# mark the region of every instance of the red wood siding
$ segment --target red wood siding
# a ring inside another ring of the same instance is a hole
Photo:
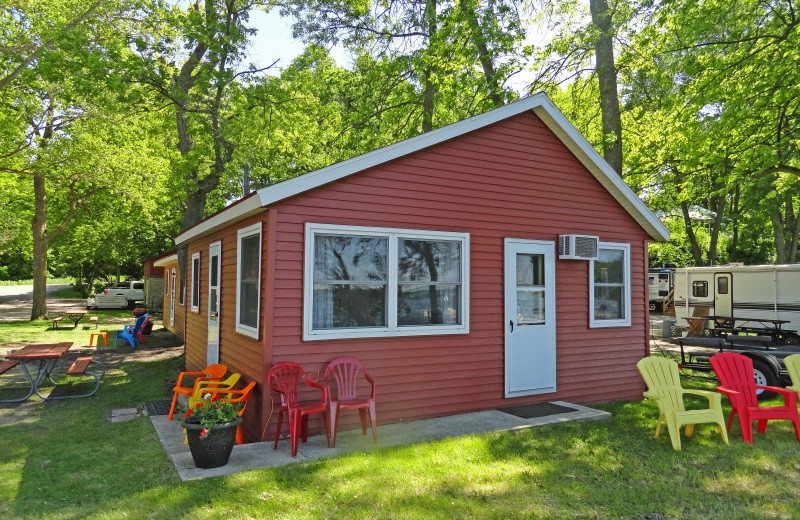
[[[261,334],[257,340],[236,332],[236,282],[238,230],[259,222],[265,217],[259,216],[240,222],[218,233],[208,236],[189,245],[188,256],[190,269],[192,253],[200,252],[200,301],[199,312],[188,310],[186,317],[186,370],[199,370],[207,365],[208,303],[209,257],[209,246],[218,240],[221,244],[220,317],[220,351],[219,362],[228,366],[230,372],[240,372],[244,383],[255,380],[259,382],[248,405],[248,411],[245,415],[245,428],[247,440],[260,441],[262,432],[261,422],[264,385],[263,366],[263,311],[264,299],[262,299]],[[262,266],[266,257],[266,223],[262,229]],[[191,295],[191,286],[187,290],[187,310]],[[262,294],[264,284],[263,279],[265,275],[262,267]]]
[[[535,115],[526,113],[279,203],[276,219],[274,310],[267,328],[271,333],[274,361],[297,360],[307,371],[321,371],[329,360],[340,355],[354,355],[364,360],[379,385],[378,421],[389,422],[506,406],[519,402],[562,400],[581,403],[640,397],[644,387],[634,365],[646,352],[646,299],[642,297],[646,276],[646,233],[585,169]],[[356,339],[302,342],[302,322],[304,226],[305,222],[463,232],[470,232],[470,335]],[[584,261],[557,261],[557,393],[504,399],[503,239],[507,237],[556,241],[559,234],[570,233],[599,235],[602,241],[631,243],[633,314],[632,327],[592,329],[588,326],[589,263]],[[356,417],[344,418],[354,426]]]

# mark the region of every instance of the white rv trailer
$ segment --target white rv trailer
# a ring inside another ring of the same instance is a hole
[[[708,309],[707,316],[730,317],[731,320],[716,320],[715,324],[732,329],[734,333],[744,332],[771,335],[776,343],[799,343],[800,337],[800,264],[785,265],[764,265],[750,266],[734,265],[707,267],[676,268],[674,284],[674,299],[676,320],[680,325],[685,318],[705,314],[694,311],[700,306]]]
[[[656,311],[661,311],[663,306],[663,300],[673,288],[673,283],[675,270],[668,268],[650,268],[648,275],[649,297],[649,308],[651,312]]]

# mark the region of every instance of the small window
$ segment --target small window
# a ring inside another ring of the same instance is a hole
[[[191,292],[191,311],[199,313],[200,301],[200,252],[192,253]]]
[[[718,277],[717,280],[717,294],[728,294],[729,290],[729,279],[726,277]]]
[[[591,260],[590,275],[590,323],[591,327],[605,327],[630,326],[631,322],[630,287],[630,245],[622,243],[599,243],[598,260]]]
[[[468,234],[308,224],[306,228],[306,250],[304,339],[321,339],[432,334],[468,333],[468,279]]]
[[[708,281],[692,281],[692,297],[708,297]]]
[[[260,303],[261,246],[262,241],[261,234],[261,223],[238,230],[237,267],[237,292],[236,331],[254,338],[258,339]]]

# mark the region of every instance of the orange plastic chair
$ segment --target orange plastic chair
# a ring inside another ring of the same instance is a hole
[[[319,413],[323,414],[325,433],[330,447],[328,401],[328,393],[327,388],[324,384],[313,382],[298,364],[289,362],[281,362],[274,365],[267,374],[271,389],[281,396],[281,409],[279,410],[274,445],[273,449],[277,449],[284,414],[288,415],[291,449],[292,457],[296,457],[299,437],[305,444],[307,440],[308,416]],[[319,400],[301,404],[298,386],[301,379],[309,387],[321,391]]]
[[[682,388],[677,363],[673,360],[662,357],[647,357],[637,362],[637,367],[649,389],[643,393],[644,397],[656,401],[659,407],[659,416],[656,427],[655,438],[659,436],[662,421],[666,423],[674,451],[681,451],[680,427],[685,425],[685,434],[687,438],[692,436],[695,424],[714,423],[718,425],[724,442],[728,444],[728,440],[721,403],[721,395],[715,392]],[[706,408],[685,410],[684,396],[688,394],[704,397],[709,401]]]
[[[800,441],[800,419],[797,408],[797,392],[778,387],[757,385],[754,378],[753,362],[749,357],[733,352],[724,352],[716,354],[710,358],[710,362],[721,384],[717,389],[728,397],[732,407],[727,426],[729,432],[735,416],[738,414],[743,437],[745,442],[751,444],[753,440],[752,429],[752,421],[758,421],[758,432],[763,433],[766,428],[768,420],[789,420],[793,423],[798,441]],[[759,406],[756,394],[758,388],[782,395],[784,400],[784,406]]]
[[[377,443],[377,436],[375,402],[375,381],[368,373],[363,362],[353,357],[341,357],[333,360],[328,364],[324,376],[325,384],[332,377],[336,383],[336,399],[330,390],[330,446],[335,447],[337,421],[341,410],[350,409],[358,409],[362,428],[362,434],[366,435],[366,415],[369,411],[374,442]],[[359,383],[362,379],[359,374],[363,375],[370,388],[368,396],[359,396]]]
[[[194,394],[194,388],[197,383],[201,381],[217,381],[223,378],[228,369],[225,365],[219,364],[212,364],[200,371],[191,371],[181,372],[178,377],[175,387],[173,389],[173,398],[168,415],[168,420],[172,420],[179,395],[186,395],[188,398]],[[196,377],[191,387],[183,386],[183,381],[184,377]]]
[[[253,389],[256,385],[255,381],[248,383],[243,389],[228,389],[208,390],[207,393],[212,393],[212,398],[219,393],[224,393],[225,397],[220,400],[225,401],[235,404],[238,403],[242,403],[242,406],[237,416],[242,417],[247,406],[248,401]],[[246,442],[243,431],[242,424],[237,425],[236,440],[236,444],[245,444]]]

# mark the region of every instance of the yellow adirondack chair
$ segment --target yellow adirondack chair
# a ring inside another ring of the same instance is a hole
[[[219,381],[200,381],[195,384],[193,395],[189,398],[188,405],[190,409],[195,407],[197,403],[202,402],[204,394],[213,393],[223,393],[227,390],[232,390],[241,377],[240,373],[232,373],[227,379]]]
[[[794,354],[787,356],[784,360],[784,364],[790,376],[793,385],[786,386],[787,389],[800,393],[800,354]]]
[[[662,421],[666,423],[671,439],[673,448],[677,451],[681,450],[680,427],[685,425],[685,434],[687,438],[692,436],[694,425],[704,423],[714,423],[718,425],[724,442],[728,445],[728,438],[723,415],[721,401],[721,394],[715,392],[682,388],[680,381],[677,363],[670,359],[662,357],[647,357],[637,362],[637,367],[648,387],[643,397],[655,400],[659,407],[660,415],[656,426],[655,438],[659,436]],[[684,399],[685,394],[697,395],[708,399],[708,408],[685,410]]]

